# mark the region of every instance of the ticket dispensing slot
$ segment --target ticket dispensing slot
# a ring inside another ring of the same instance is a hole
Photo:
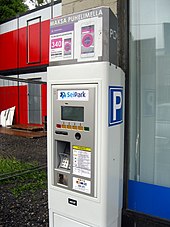
[[[57,141],[57,145],[58,157],[59,161],[58,166],[58,168],[67,169],[65,170],[70,170],[70,143],[65,141]]]
[[[56,153],[55,168],[57,171],[58,172],[56,177],[57,181],[55,182],[58,186],[58,184],[62,186],[68,186],[68,174],[71,171],[70,170],[71,166],[70,165],[70,142],[65,141],[61,141],[57,140],[56,143]],[[65,172],[68,172],[68,173],[66,173]],[[63,170],[64,172],[63,174]]]

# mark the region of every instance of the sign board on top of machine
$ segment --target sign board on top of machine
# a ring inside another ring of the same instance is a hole
[[[49,55],[50,59],[50,65],[68,64],[72,64],[81,62],[100,61],[109,61],[117,66],[116,58],[117,50],[117,19],[113,13],[105,7],[97,8],[70,15],[57,18],[51,20],[50,27],[50,51]],[[113,49],[110,51],[108,50]]]

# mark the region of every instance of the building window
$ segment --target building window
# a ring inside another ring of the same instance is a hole
[[[130,0],[130,35],[129,39],[130,61],[130,120],[130,141],[129,148],[130,152],[129,175],[129,200],[128,205],[130,209],[162,218],[170,219],[169,206],[170,208],[170,9],[170,0]]]

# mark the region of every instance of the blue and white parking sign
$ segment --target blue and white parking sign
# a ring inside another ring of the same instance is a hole
[[[113,126],[119,124],[121,124],[123,121],[123,87],[115,86],[109,86],[109,114],[108,118],[109,122],[109,126]]]

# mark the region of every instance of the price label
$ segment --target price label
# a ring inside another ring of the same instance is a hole
[[[55,38],[57,39],[52,39],[51,42],[51,49],[62,48],[62,38]]]

